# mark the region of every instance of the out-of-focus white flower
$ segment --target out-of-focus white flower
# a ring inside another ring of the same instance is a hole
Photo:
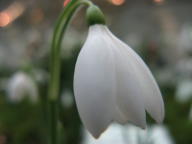
[[[185,102],[188,101],[191,97],[192,99],[192,80],[190,80],[186,79],[188,80],[183,80],[179,82],[177,87],[176,94],[176,99],[181,102]]]
[[[88,37],[78,57],[75,69],[74,82],[74,92],[77,105],[80,116],[84,124],[94,137],[98,138],[103,131],[108,127],[110,123],[114,121],[123,124],[130,122],[142,128],[146,128],[146,117],[145,110],[158,122],[162,122],[164,118],[164,103],[159,89],[155,80],[147,66],[139,56],[128,46],[113,35],[105,25],[96,24],[91,26],[90,25]]]
[[[18,72],[12,76],[8,83],[8,91],[7,89],[9,99],[14,102],[19,102],[26,97],[28,97],[28,99],[32,102],[36,102],[38,99],[38,89],[35,83],[31,78],[31,77],[26,74],[22,72]]]
[[[192,75],[192,59],[190,58],[186,58],[181,60],[177,63],[175,70],[178,75],[177,77],[179,77],[177,78],[179,81],[181,80],[179,79],[178,78],[190,78]]]
[[[49,74],[45,71],[41,69],[34,69],[32,72],[35,80],[37,83],[41,83],[42,84],[47,83],[49,78]]]
[[[74,103],[73,96],[72,92],[70,90],[66,89],[67,90],[64,90],[61,97],[62,105],[67,108],[71,107],[73,104]]]
[[[178,44],[184,54],[188,54],[187,53],[192,51],[192,29],[191,25],[186,24],[182,26],[180,35],[179,36]]]
[[[160,84],[165,86],[166,85],[170,85],[175,86],[176,81],[175,77],[175,73],[174,72],[170,67],[165,67],[167,68],[162,68],[157,70],[156,73],[156,78],[159,83]]]
[[[123,127],[117,124],[112,124],[108,131],[108,133],[104,133],[101,137],[100,139],[94,139],[90,134],[85,131],[84,136],[84,144],[174,144],[174,142],[171,136],[167,127],[163,126],[164,125],[158,126],[154,126],[150,127],[146,130],[141,130],[138,128],[134,126],[129,126]]]

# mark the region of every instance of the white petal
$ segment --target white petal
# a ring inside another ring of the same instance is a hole
[[[108,43],[106,43],[106,37],[100,28],[90,27],[88,39],[86,41],[78,57],[75,69],[74,83],[74,87],[75,97],[79,113],[82,120],[84,124],[94,137],[99,137],[100,134],[105,130],[112,120],[114,110],[113,104],[114,102],[112,98],[115,93],[115,82],[113,58],[112,59],[111,51],[108,47]]]
[[[116,45],[121,45],[121,49],[122,53],[126,53],[127,55],[127,60],[123,60],[126,61],[128,61],[134,65],[134,69],[128,65],[127,66],[128,69],[130,69],[135,72],[135,76],[139,79],[139,83],[138,87],[135,82],[135,87],[141,88],[137,90],[140,91],[142,91],[141,96],[143,96],[143,100],[145,105],[145,108],[153,118],[158,122],[162,122],[164,118],[164,104],[161,93],[157,84],[154,78],[149,69],[140,57],[129,47],[121,41],[111,34],[112,40],[118,44]]]
[[[138,68],[140,69],[138,69],[141,75],[141,81],[143,81],[144,82],[142,86],[143,86],[144,94],[145,92],[144,97],[145,107],[147,111],[152,117],[154,119],[159,123],[163,121],[164,117],[164,104],[160,90],[153,76],[148,68],[145,64],[141,59],[141,58],[137,56]]]
[[[141,88],[140,83],[140,81],[137,75],[137,69],[128,53],[121,51],[122,45],[118,43],[120,42],[115,42],[116,39],[111,39],[111,44],[112,42],[111,48],[113,49],[114,59],[115,57],[116,75],[116,98],[117,104],[127,121],[129,121],[142,128],[146,128],[146,122],[145,109],[143,101]]]

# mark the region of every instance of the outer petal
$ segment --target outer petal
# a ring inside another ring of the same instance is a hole
[[[147,111],[152,117],[154,119],[159,123],[163,121],[164,117],[164,104],[161,93],[157,84],[152,74],[149,69],[139,56],[135,53],[135,57],[137,61],[136,61],[138,64],[138,69],[141,74],[141,78],[139,79],[144,82],[142,86],[143,86],[144,96],[145,107]],[[134,55],[134,51],[132,51],[133,56]]]
[[[74,87],[75,97],[79,113],[82,120],[84,124],[94,137],[99,137],[100,134],[105,130],[112,120],[113,115],[114,111],[114,107],[113,104],[114,102],[112,98],[115,93],[115,83],[113,58],[111,54],[111,48],[110,50],[108,44],[106,41],[106,37],[103,33],[103,29],[94,27],[90,27],[88,38],[79,55],[78,58],[75,69],[74,83]]]
[[[129,47],[124,43],[118,39],[109,31],[108,32],[116,45],[119,45],[120,50],[123,54],[127,54],[123,56],[126,58],[124,59],[125,63],[128,62],[129,60],[129,64],[127,63],[127,69],[131,69],[135,74],[134,73],[133,77],[137,77],[139,81],[138,83],[133,83],[133,87],[138,87],[138,91],[140,91],[142,92],[140,96],[144,102],[145,108],[154,119],[158,122],[162,122],[164,118],[164,104],[161,93],[157,84],[154,78],[149,69],[142,59],[141,59],[139,55],[138,55]],[[130,66],[132,65],[133,67]]]
[[[136,125],[142,127],[140,128],[145,128],[146,126],[146,122],[145,109],[143,101],[141,86],[140,81],[137,75],[137,69],[130,56],[129,58],[129,53],[121,51],[122,45],[115,41],[117,39],[111,39],[111,48],[113,49],[114,59],[115,57],[116,75],[116,103],[126,119],[126,120],[131,122]]]

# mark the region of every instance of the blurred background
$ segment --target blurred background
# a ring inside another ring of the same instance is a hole
[[[68,30],[62,45],[62,64],[60,100],[61,139],[61,143],[66,144],[166,144],[192,144],[192,16],[192,0],[92,0],[102,8],[107,18],[107,22],[110,29],[113,33],[133,48],[141,56],[151,69],[161,89],[165,103],[166,116],[163,124],[157,125],[148,116],[148,129],[142,130],[130,124],[123,126],[116,124],[111,125],[107,131],[97,141],[85,130],[80,121],[75,104],[72,87],[73,83],[73,75],[76,58],[81,47],[86,38],[88,28],[85,21],[85,9],[80,10],[74,18],[71,25]],[[64,0],[0,0],[0,144],[46,144],[46,133],[47,133],[45,108],[46,104],[47,87],[49,78],[49,53],[52,34],[55,22],[64,5]]]

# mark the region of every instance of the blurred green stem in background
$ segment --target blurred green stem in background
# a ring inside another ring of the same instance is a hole
[[[69,23],[76,11],[81,5],[85,5],[90,6],[93,4],[88,0],[71,0],[61,13],[61,14],[56,24],[54,31],[51,48],[50,63],[50,79],[48,93],[48,101],[49,105],[48,109],[49,117],[49,137],[50,139],[48,140],[50,144],[57,144],[59,143],[58,132],[59,114],[58,107],[58,103],[60,87],[60,73],[61,57],[60,55],[61,43],[66,30]]]

